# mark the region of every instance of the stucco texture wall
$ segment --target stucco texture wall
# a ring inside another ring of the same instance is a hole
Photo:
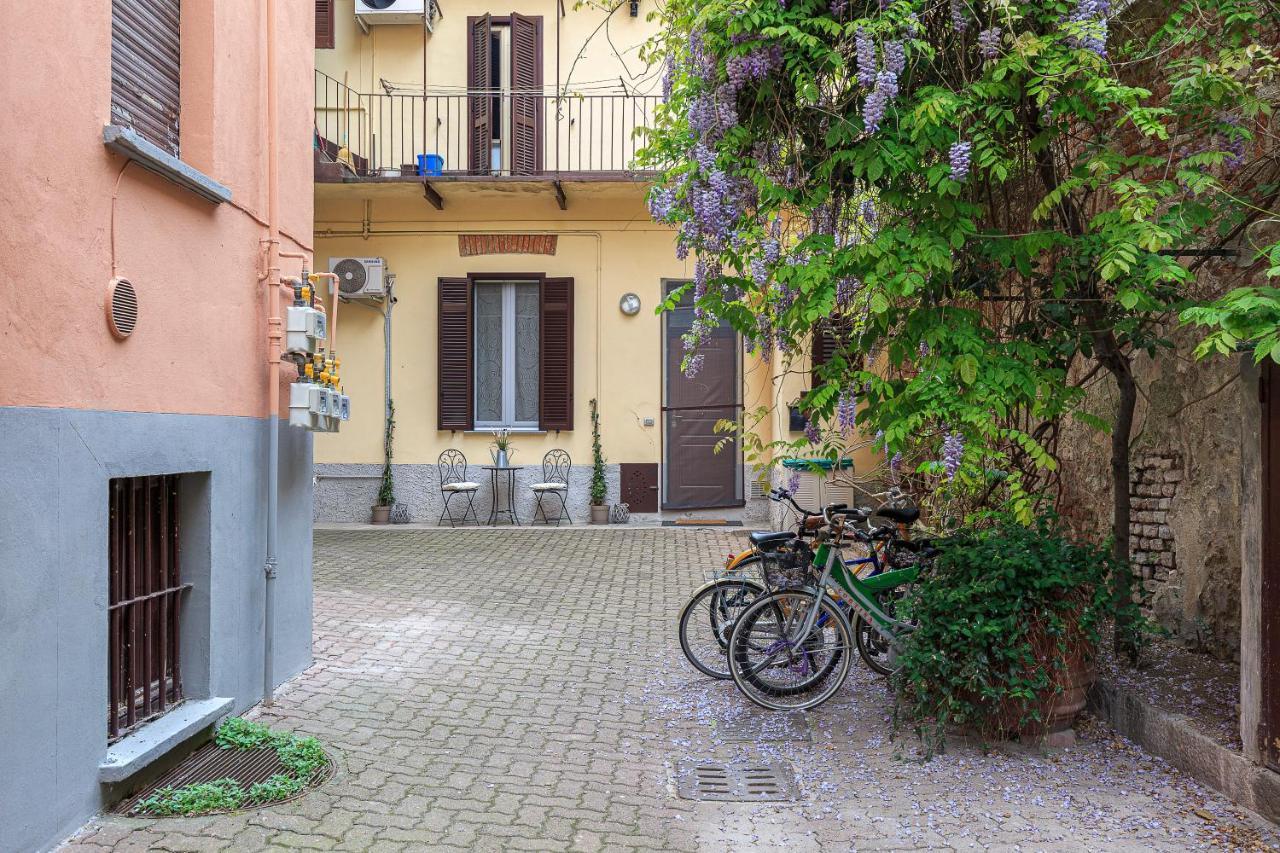
[[[661,461],[662,322],[655,312],[666,279],[688,280],[693,264],[675,259],[672,230],[650,222],[642,204],[642,186],[627,185],[609,190],[582,185],[578,195],[572,187],[569,211],[560,214],[548,189],[524,193],[472,190],[449,196],[443,216],[428,208],[419,193],[371,200],[370,239],[361,237],[365,208],[354,187],[331,188],[347,197],[317,201],[317,262],[327,268],[330,257],[379,256],[396,276],[396,304],[393,311],[392,392],[396,407],[396,462],[433,464],[444,447],[460,447],[472,461],[488,459],[489,433],[459,434],[438,431],[436,387],[438,278],[477,272],[533,272],[574,277],[574,431],[516,436],[517,462],[533,465],[551,447],[564,447],[580,465],[590,460],[589,399],[599,399],[604,451],[611,463]],[[342,380],[357,405],[341,433],[316,437],[316,462],[375,463],[382,459],[383,320],[380,312],[351,302],[340,307],[338,350],[343,362]],[[558,236],[556,254],[459,256],[458,233],[552,233]],[[772,400],[770,372],[749,355],[744,362],[744,404],[751,409]],[[618,302],[627,291],[640,295],[642,310],[631,318],[620,313]],[[460,192],[451,184],[443,192]]]
[[[1229,357],[1196,362],[1189,355],[1194,342],[1191,334],[1174,333],[1175,349],[1152,359],[1142,354],[1135,359],[1135,374],[1141,390],[1132,444],[1134,517],[1132,551],[1138,561],[1135,566],[1151,617],[1187,646],[1230,660],[1239,656],[1241,555],[1240,550],[1240,414],[1245,385],[1238,380],[1238,361]],[[1060,443],[1065,512],[1078,527],[1101,538],[1109,533],[1113,494],[1110,478],[1110,438],[1069,420]],[[1087,410],[1110,421],[1115,408],[1115,394],[1111,382],[1104,377],[1090,386]]]
[[[221,3],[210,0],[184,1],[181,149],[185,161],[232,189],[233,201],[216,206],[131,163],[103,147],[103,126],[110,122],[111,3],[63,4],[33,15],[22,4],[0,3],[0,21],[11,42],[0,55],[0,72],[6,80],[5,129],[8,155],[0,160],[0,303],[6,311],[0,326],[0,359],[7,377],[0,385],[0,405],[40,406],[263,416],[266,400],[264,289],[257,276],[267,207],[264,2]],[[284,249],[296,251],[311,240],[312,51],[286,48],[311,43],[314,21],[310,4],[280,2],[279,24],[281,187]],[[138,330],[123,343],[109,335],[103,303],[113,272],[133,282],[140,301]]]

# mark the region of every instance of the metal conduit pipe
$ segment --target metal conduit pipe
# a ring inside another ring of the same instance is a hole
[[[280,306],[280,188],[278,154],[278,81],[276,47],[276,0],[266,0],[267,132],[268,186],[268,358],[269,374],[267,427],[267,488],[263,652],[263,704],[269,706],[274,701],[274,583],[277,571],[279,480],[279,417],[282,338],[283,337]]]

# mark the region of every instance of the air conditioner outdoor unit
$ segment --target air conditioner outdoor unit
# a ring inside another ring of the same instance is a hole
[[[385,260],[381,258],[345,258],[333,257],[329,259],[330,271],[336,275],[340,296],[351,299],[374,298],[383,298],[386,292],[387,276]]]
[[[433,5],[432,0],[355,0],[355,13],[358,21],[366,26],[377,24],[421,24],[426,10],[429,4]]]

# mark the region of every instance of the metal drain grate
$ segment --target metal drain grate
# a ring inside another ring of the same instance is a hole
[[[768,741],[791,742],[811,742],[811,735],[805,716],[802,712],[759,714],[747,712],[732,718],[718,721],[715,732],[727,741],[742,742],[759,742]]]
[[[677,767],[677,795],[683,799],[713,801],[787,801],[796,799],[798,792],[793,771],[789,765],[778,762],[701,762],[687,761]]]
[[[186,759],[135,794],[115,806],[112,811],[119,814],[128,814],[137,803],[162,788],[176,788],[230,778],[247,787],[266,780],[275,774],[288,772],[280,761],[276,750],[271,748],[251,750],[221,749],[212,741],[194,752]],[[327,762],[312,777],[305,788],[289,799],[300,796],[327,779],[332,770],[332,764]],[[274,805],[288,800],[277,800],[263,805]]]

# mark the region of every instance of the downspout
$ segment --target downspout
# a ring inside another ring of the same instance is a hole
[[[277,572],[279,476],[279,385],[281,373],[282,325],[280,314],[280,252],[277,73],[276,50],[276,0],[266,0],[267,131],[268,185],[268,358],[269,374],[267,428],[268,449],[264,612],[263,704],[269,706],[273,703],[274,681],[274,584]]]

